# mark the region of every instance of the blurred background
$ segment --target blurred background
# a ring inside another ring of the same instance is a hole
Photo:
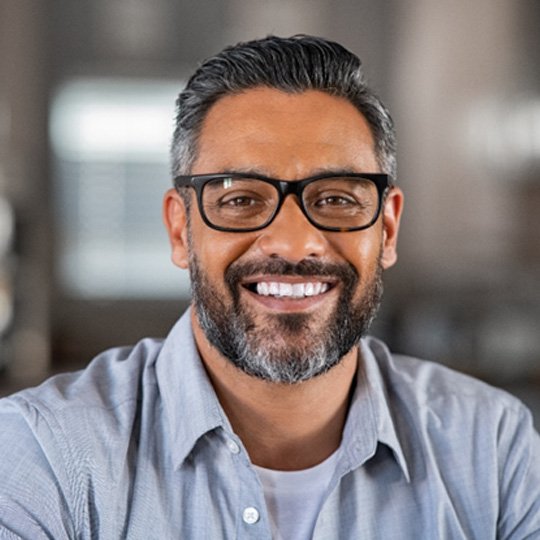
[[[133,343],[144,336],[164,336],[189,302],[188,275],[172,266],[160,215],[162,194],[170,185],[167,152],[173,126],[174,100],[186,79],[200,61],[230,43],[273,34],[313,33],[338,40],[362,57],[370,81],[390,107],[397,124],[399,144],[399,181],[406,194],[406,210],[401,237],[399,265],[386,274],[386,298],[374,331],[396,351],[436,360],[510,390],[530,405],[540,425],[540,4],[537,0],[499,1],[361,0],[0,0],[0,394],[39,382],[51,373],[83,366],[98,352],[110,346]]]

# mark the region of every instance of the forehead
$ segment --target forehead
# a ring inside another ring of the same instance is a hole
[[[256,88],[234,95],[223,97],[212,106],[203,122],[198,144],[198,156],[192,169],[192,173],[204,173],[231,170],[257,170],[262,173],[286,179],[294,179],[329,170],[355,170],[359,172],[378,172],[371,129],[362,114],[347,100],[318,91],[307,91],[296,95],[270,88]]]

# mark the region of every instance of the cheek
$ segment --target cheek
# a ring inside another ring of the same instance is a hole
[[[228,233],[212,230],[202,223],[193,223],[192,234],[192,249],[198,260],[201,267],[205,274],[215,282],[222,282],[225,272],[229,265],[241,257],[249,248],[253,241],[251,238],[245,238],[249,235],[243,234]]]
[[[380,255],[383,238],[382,227],[378,222],[372,228],[362,231],[347,233],[337,233],[333,239],[333,244],[339,256],[354,266],[359,274],[365,278],[376,270]]]

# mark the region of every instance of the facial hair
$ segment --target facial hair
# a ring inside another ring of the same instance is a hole
[[[330,264],[315,260],[305,260],[296,264],[280,259],[272,259],[265,262],[234,262],[225,271],[225,281],[231,301],[212,284],[191,250],[190,267],[192,298],[198,321],[209,342],[227,359],[246,374],[269,382],[291,384],[308,380],[327,372],[339,363],[367,332],[379,308],[383,290],[380,256],[372,276],[363,286],[364,291],[359,299],[353,298],[362,279],[350,263]],[[254,315],[241,301],[241,282],[247,277],[260,274],[272,275],[318,277],[328,277],[340,284],[341,291],[335,307],[326,322],[318,319],[317,313],[295,313],[269,314],[264,317],[264,324],[258,324]]]

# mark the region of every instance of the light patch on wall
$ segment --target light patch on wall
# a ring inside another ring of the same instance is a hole
[[[118,81],[89,79],[72,81],[63,85],[56,94],[53,103],[50,126],[51,139],[57,155],[68,159],[75,158],[111,160],[123,156],[131,161],[162,161],[167,159],[173,124],[173,108],[176,97],[180,88],[179,84],[142,81]]]
[[[536,97],[510,101],[492,98],[480,101],[475,103],[468,112],[468,146],[471,159],[485,158],[491,167],[506,172],[511,170],[516,172],[540,163],[540,98]]]
[[[161,203],[163,194],[171,185],[168,160],[168,153],[173,127],[175,99],[183,84],[170,82],[94,79],[78,79],[63,84],[54,96],[50,118],[50,135],[54,158],[55,205],[59,251],[58,270],[59,282],[67,294],[80,297],[103,298],[167,298],[173,295],[189,295],[188,273],[177,270],[170,261],[169,246],[161,219]]]

